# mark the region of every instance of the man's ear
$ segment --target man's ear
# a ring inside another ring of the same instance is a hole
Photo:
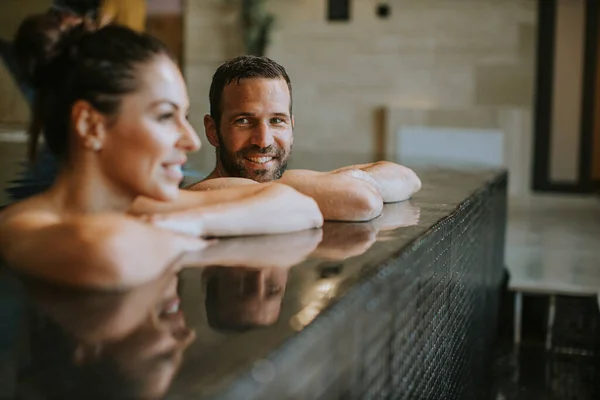
[[[204,121],[205,133],[209,142],[213,147],[218,148],[219,146],[219,142],[217,132],[217,127],[215,122],[213,118],[208,114],[204,116]]]
[[[295,120],[293,114],[291,117],[291,124],[293,130],[295,126]]]
[[[108,118],[96,110],[89,102],[82,100],[77,100],[72,108],[71,117],[73,130],[79,142],[84,147],[96,151],[100,150],[103,147],[106,135],[106,129],[108,122]]]

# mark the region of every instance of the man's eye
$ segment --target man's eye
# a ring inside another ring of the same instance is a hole
[[[240,118],[236,120],[235,123],[240,124],[247,124],[249,123],[249,119],[247,118]]]
[[[284,120],[280,118],[272,118],[271,121],[272,124],[280,124],[284,122]]]

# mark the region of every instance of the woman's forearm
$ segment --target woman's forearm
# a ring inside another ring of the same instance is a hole
[[[323,217],[315,201],[309,197],[301,194],[292,188],[281,184],[263,184],[260,191],[251,197],[233,202],[204,207],[200,211],[205,236],[233,236],[263,234],[273,234],[291,232],[321,227],[323,223]]]
[[[323,217],[315,201],[288,186],[274,183],[251,186],[257,190],[251,195],[245,196],[235,200],[211,204],[173,213],[157,214],[153,215],[151,222],[158,226],[171,230],[189,234],[210,237],[221,237],[285,233],[321,227],[323,223]]]
[[[154,200],[144,197],[137,198],[129,211],[131,214],[138,215],[145,214],[166,213],[190,210],[195,208],[235,201],[253,196],[261,190],[258,183],[248,179],[236,178],[218,178],[198,183],[180,191],[178,198],[170,202],[163,202]]]

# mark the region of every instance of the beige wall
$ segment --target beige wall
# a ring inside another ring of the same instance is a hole
[[[295,149],[383,152],[376,144],[385,143],[381,109],[388,106],[431,110],[466,109],[477,107],[521,109],[530,113],[533,100],[536,18],[537,2],[533,0],[391,0],[391,17],[383,21],[375,16],[375,1],[353,0],[352,19],[349,23],[331,23],[326,20],[326,0],[276,0],[268,2],[277,17],[276,27],[268,55],[283,64],[288,70],[293,82],[296,124]],[[235,7],[223,5],[224,0],[195,0],[187,2],[184,69],[190,88],[192,104],[192,121],[197,128],[201,127],[202,116],[208,109],[208,90],[212,73],[221,61],[241,52],[237,28]],[[459,128],[463,121],[456,121]]]
[[[13,81],[3,62],[0,62],[0,123],[22,124],[26,122],[28,118],[28,107],[23,98],[18,88]],[[11,40],[21,21],[28,15],[46,10],[51,4],[52,0],[0,0],[0,38]]]

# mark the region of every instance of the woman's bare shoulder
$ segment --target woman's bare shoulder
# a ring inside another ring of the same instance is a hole
[[[40,196],[35,196],[7,206],[7,207],[0,212],[0,233],[8,233],[4,230],[23,225],[24,228],[28,227],[32,229],[40,228],[50,224],[56,223],[60,221],[59,215],[44,197]]]

